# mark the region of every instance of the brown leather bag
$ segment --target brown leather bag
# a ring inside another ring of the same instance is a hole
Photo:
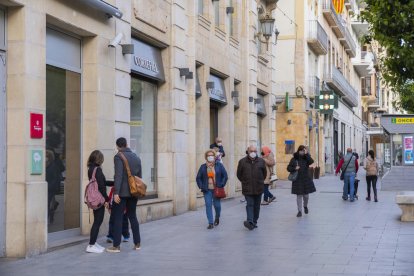
[[[129,188],[130,188],[130,192],[133,197],[143,197],[147,194],[146,193],[147,186],[141,178],[137,176],[133,176],[131,173],[128,161],[124,154],[121,152],[119,152],[119,155],[123,161],[127,171]]]

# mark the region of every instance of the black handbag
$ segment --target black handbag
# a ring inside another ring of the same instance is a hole
[[[296,181],[296,180],[298,176],[298,172],[297,170],[293,172],[290,172],[289,177],[288,175],[288,180],[293,182]],[[297,162],[297,167],[298,165],[298,160]]]
[[[344,180],[344,175],[347,168],[352,159],[353,156],[351,156],[351,157],[345,168],[341,173],[340,178],[340,180]]]

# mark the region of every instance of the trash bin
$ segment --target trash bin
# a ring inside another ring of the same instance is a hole
[[[313,167],[309,167],[309,172],[308,170],[309,176],[312,180],[314,177],[314,168]]]
[[[314,179],[319,179],[320,173],[320,167],[315,167],[314,172]]]

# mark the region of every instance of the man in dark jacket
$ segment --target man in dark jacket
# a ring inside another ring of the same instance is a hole
[[[117,139],[116,144],[117,145],[118,153],[114,158],[115,171],[114,182],[114,201],[112,211],[114,216],[113,243],[113,247],[107,248],[107,252],[116,253],[120,253],[120,248],[122,229],[123,213],[126,207],[128,217],[130,222],[133,235],[134,245],[135,243],[134,250],[140,250],[140,237],[139,226],[136,214],[137,197],[132,197],[130,191],[126,166],[121,156],[122,154],[126,158],[132,175],[142,178],[141,159],[127,147],[127,143],[125,138],[122,137]]]
[[[257,147],[253,146],[249,146],[246,152],[247,156],[241,159],[238,164],[237,173],[237,177],[242,184],[242,192],[245,197],[247,205],[246,206],[247,219],[244,223],[244,226],[250,230],[252,230],[257,227],[257,222],[259,217],[261,198],[264,188],[264,181],[267,175],[265,161],[257,156]]]
[[[215,140],[215,143],[214,143],[210,145],[210,149],[218,148],[221,155],[221,157],[225,157],[225,153],[222,143],[222,139],[219,137],[218,136]]]

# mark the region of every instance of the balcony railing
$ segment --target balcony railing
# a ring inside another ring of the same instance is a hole
[[[307,41],[308,41],[309,46],[315,54],[319,55],[323,55],[327,54],[328,50],[328,36],[327,34],[321,25],[317,20],[310,20],[308,25],[309,27],[309,32]]]
[[[343,75],[336,67],[332,66],[330,66],[327,71],[326,73],[325,71],[324,79],[339,95],[343,96],[343,100],[347,102],[350,106],[354,107],[358,106],[358,94],[357,92]]]
[[[320,79],[318,77],[314,76],[310,76],[309,79],[309,97],[312,98],[316,96],[319,96],[320,92]]]
[[[344,46],[346,51],[349,55],[350,57],[354,58],[356,55],[356,43],[347,27],[344,27],[345,38],[344,39],[340,39],[341,42]]]
[[[322,0],[323,8],[323,14],[326,19],[328,23],[332,28],[335,34],[339,39],[344,38],[345,38],[345,34],[344,27],[342,23],[342,19],[338,16],[333,5],[332,0]]]

